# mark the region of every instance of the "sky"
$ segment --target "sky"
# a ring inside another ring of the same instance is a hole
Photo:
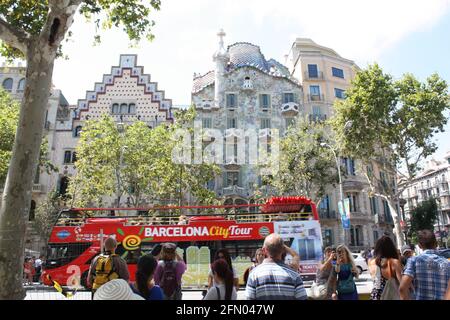
[[[53,82],[55,86],[63,91],[70,104],[76,104],[77,100],[84,98],[86,91],[94,89],[94,83],[102,80],[102,75],[110,72],[111,66],[118,65],[119,55],[127,53],[138,54],[138,65],[144,66],[144,72],[150,74],[152,81],[158,82],[158,88],[164,90],[166,98],[172,99],[174,105],[189,105],[193,73],[203,73],[213,69],[212,55],[217,48],[217,32],[221,27],[226,31],[225,45],[241,41],[250,42],[259,46],[267,59],[274,58],[282,63],[296,37],[310,38],[318,44],[332,48],[343,57],[354,61],[362,68],[377,61],[385,71],[397,78],[409,71],[422,80],[435,71],[450,84],[450,0],[342,0],[338,1],[328,0],[225,0],[162,0],[161,10],[152,15],[156,23],[154,28],[155,40],[151,43],[143,41],[136,47],[130,47],[130,42],[122,30],[101,31],[102,41],[100,45],[93,46],[95,27],[93,23],[88,23],[81,17],[77,16],[71,30],[75,35],[63,46],[69,60],[59,59],[55,65]],[[445,132],[436,136],[439,147],[435,157],[439,159],[450,149],[450,123]]]

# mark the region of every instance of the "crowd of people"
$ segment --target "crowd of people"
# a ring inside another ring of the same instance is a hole
[[[300,259],[297,253],[285,245],[280,235],[272,234],[266,237],[262,248],[256,250],[253,264],[244,272],[245,295],[248,300],[303,300],[307,299],[326,300],[358,300],[359,296],[356,281],[360,275],[352,254],[345,245],[325,248],[323,261],[318,268],[316,278],[308,295],[299,272]],[[437,243],[433,232],[426,230],[418,232],[419,246],[424,252],[416,256],[410,246],[404,246],[399,253],[391,237],[381,236],[373,249],[365,254],[373,281],[373,288],[369,298],[373,300],[450,300],[450,262],[439,254],[436,248]],[[105,241],[105,253],[96,257],[92,262],[87,281],[92,286],[93,300],[118,299],[143,300],[182,300],[181,283],[187,265],[177,252],[175,243],[167,243],[156,246],[151,253],[143,256],[138,260],[135,281],[131,284],[126,262],[119,256],[114,253],[118,243],[111,237]],[[208,289],[203,292],[204,300],[236,300],[239,287],[239,279],[227,249],[220,249],[215,253],[208,277]],[[285,263],[288,253],[292,259]]]
[[[24,259],[23,270],[23,283],[26,285],[32,285],[36,282],[40,282],[41,272],[42,274],[42,267],[44,258],[41,254],[37,259],[36,256],[29,257],[25,257]]]

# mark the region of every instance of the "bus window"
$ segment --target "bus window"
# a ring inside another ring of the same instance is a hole
[[[90,247],[91,247],[92,243],[66,243],[62,244],[49,244],[47,251],[47,260],[45,268],[49,269],[58,267],[63,265],[68,264],[77,258],[82,254]]]

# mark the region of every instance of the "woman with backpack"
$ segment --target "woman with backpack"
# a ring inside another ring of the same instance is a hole
[[[166,243],[162,245],[161,258],[156,269],[154,278],[155,284],[160,286],[163,291],[164,300],[181,300],[182,296],[181,281],[182,276],[186,270],[186,264],[176,251],[176,245],[172,243]]]
[[[358,269],[357,269],[353,258],[348,248],[344,245],[339,245],[336,250],[337,254],[337,259],[336,263],[333,267],[332,276],[335,280],[333,284],[332,297],[333,300],[358,300],[358,294],[356,286],[354,279],[358,277]]]
[[[227,262],[223,259],[217,259],[211,266],[212,271],[214,279],[215,285],[209,289],[204,298],[204,300],[237,300],[237,295],[236,290],[234,286],[233,275],[232,271],[230,270]]]
[[[138,294],[147,300],[163,300],[163,293],[160,287],[154,284],[153,277],[155,271],[158,264],[157,260],[152,254],[148,254],[140,257],[137,264],[137,270],[135,274],[135,278],[136,280],[134,285],[130,285],[134,293]]]
[[[236,271],[233,267],[232,265],[232,261],[229,253],[227,249],[220,249],[215,253],[214,260],[215,261],[219,259],[224,259],[229,267],[230,271],[232,271],[233,275],[233,283],[237,291],[239,288],[239,279]],[[211,269],[208,275],[208,289],[216,285],[213,275],[212,271]]]
[[[374,254],[375,258],[369,261],[369,270],[374,281],[373,288],[371,294],[371,300],[400,300],[399,291],[399,282],[402,276],[402,267],[395,244],[389,236],[382,236],[377,242],[375,247]]]

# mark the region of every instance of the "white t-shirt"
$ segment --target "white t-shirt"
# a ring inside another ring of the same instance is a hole
[[[42,263],[42,260],[40,259],[36,259],[35,262],[35,266],[34,264],[35,268],[41,267]]]
[[[204,300],[219,300],[216,287],[217,289],[218,287],[220,294],[220,300],[225,300],[225,297],[226,289],[224,284],[219,284],[210,288],[204,298]],[[235,287],[233,285],[232,290],[231,300],[237,300],[237,295]]]
[[[213,281],[212,283],[214,283],[211,285],[215,286],[218,284],[216,283],[211,269],[210,268],[208,275],[208,276],[212,277]],[[233,266],[232,270],[233,272],[233,277],[234,279],[238,279],[238,277],[235,269]]]

